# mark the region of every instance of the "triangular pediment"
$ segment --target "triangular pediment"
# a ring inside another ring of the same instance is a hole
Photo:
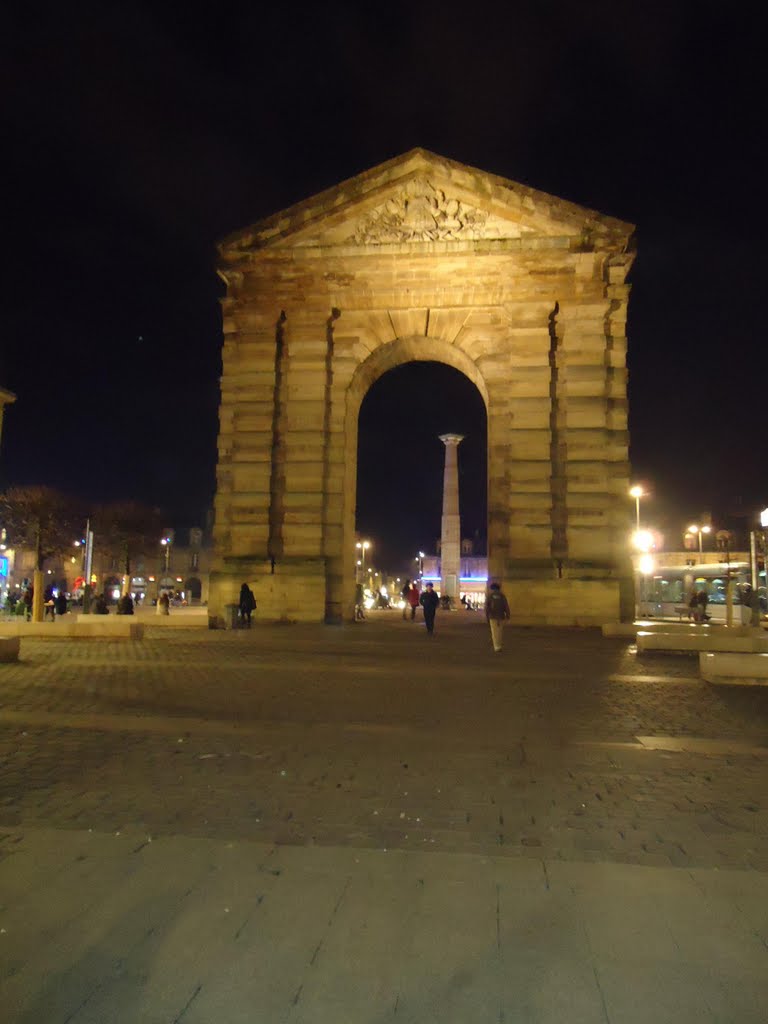
[[[222,254],[234,257],[245,250],[353,246],[372,247],[406,243],[426,243],[547,238],[590,240],[590,244],[625,247],[633,231],[633,226],[537,190],[455,162],[418,148],[376,167],[230,236],[221,245]]]

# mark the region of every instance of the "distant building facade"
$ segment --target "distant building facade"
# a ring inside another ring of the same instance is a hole
[[[484,606],[488,582],[488,556],[474,554],[474,541],[468,538],[461,539],[458,578],[458,599],[479,607]],[[421,576],[423,583],[432,582],[439,591],[443,574],[442,557],[442,543],[438,541],[436,554],[425,554],[421,562]]]
[[[131,593],[141,601],[154,602],[162,591],[170,592],[181,601],[194,605],[207,604],[212,551],[209,537],[202,528],[195,527],[185,531],[166,530],[164,535],[171,538],[171,543],[140,554],[132,559]],[[83,548],[73,541],[72,553],[45,560],[43,569],[46,585],[73,595],[81,593],[84,583]],[[0,570],[5,569],[5,577],[0,571],[0,600],[4,601],[9,591],[22,589],[26,581],[32,578],[35,556],[32,549],[6,547],[0,553]],[[115,601],[120,594],[123,578],[120,559],[99,550],[97,538],[94,552],[91,579],[94,592],[106,594],[108,600]]]

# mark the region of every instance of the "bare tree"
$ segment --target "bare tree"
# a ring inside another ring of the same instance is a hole
[[[10,543],[15,547],[32,548],[35,554],[33,621],[41,621],[43,614],[42,573],[45,561],[71,548],[74,537],[79,536],[82,530],[82,513],[73,499],[54,488],[43,485],[13,486],[0,495],[0,521],[6,529]]]
[[[159,510],[134,501],[119,501],[99,507],[91,518],[95,546],[118,559],[125,577],[123,583],[123,595],[130,591],[133,564],[138,556],[156,548],[161,537],[162,523]]]

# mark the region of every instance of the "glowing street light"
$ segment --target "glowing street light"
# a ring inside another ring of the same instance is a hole
[[[629,495],[635,500],[636,514],[636,530],[640,532],[640,499],[646,494],[640,485],[633,485],[629,491]]]
[[[360,553],[360,558],[357,565],[361,566],[361,577],[365,577],[365,553],[371,546],[371,541],[366,540],[356,542],[356,547]]]
[[[692,535],[698,535],[698,545],[699,553],[702,554],[703,550],[703,535],[711,532],[711,527],[707,525],[701,526],[692,523],[687,530],[687,534]]]
[[[640,573],[644,576],[648,576],[652,574],[655,568],[655,562],[653,556],[646,553],[641,556],[638,562],[638,568]]]
[[[639,552],[648,553],[655,545],[653,533],[649,530],[636,530],[632,536],[632,546]]]
[[[161,544],[164,548],[164,563],[165,575],[167,576],[169,571],[170,557],[170,553],[172,541],[171,537],[168,536],[161,539]]]

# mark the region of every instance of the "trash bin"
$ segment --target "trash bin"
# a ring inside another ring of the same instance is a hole
[[[226,628],[231,629],[239,629],[241,624],[239,616],[239,605],[235,603],[226,605]]]

